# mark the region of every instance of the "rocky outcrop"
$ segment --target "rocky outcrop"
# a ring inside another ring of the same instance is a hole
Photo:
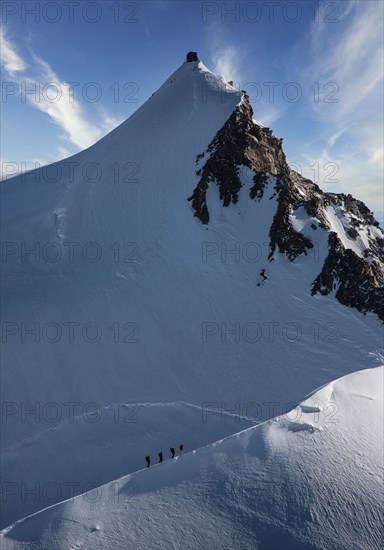
[[[269,234],[270,240],[270,251],[269,258],[272,260],[276,247],[280,253],[284,253],[291,261],[301,254],[307,255],[307,250],[314,247],[310,239],[299,232],[293,229],[290,217],[293,210],[301,204],[301,197],[298,193],[288,173],[283,179],[278,180],[275,188],[278,192],[278,204],[276,213],[273,219]]]
[[[206,202],[206,192],[210,183],[215,183],[219,186],[220,198],[224,206],[238,202],[238,195],[242,184],[239,177],[239,166],[246,166],[255,173],[254,183],[249,192],[251,198],[261,199],[268,173],[278,176],[282,175],[287,169],[287,164],[281,144],[282,140],[275,137],[270,129],[262,127],[254,123],[252,119],[253,112],[248,97],[245,93],[242,102],[236,109],[223,127],[216,135],[205,152],[198,156],[196,163],[200,164],[201,159],[208,158],[203,166],[195,172],[201,178],[189,199],[197,217],[206,225],[209,221],[209,214]]]
[[[321,270],[315,281],[309,283],[313,295],[317,293],[325,295],[335,291],[335,296],[342,304],[356,308],[363,312],[374,311],[384,322],[384,235],[373,215],[365,204],[350,195],[323,192],[318,185],[289,168],[282,146],[282,140],[274,136],[271,130],[255,123],[248,96],[244,94],[241,102],[205,150],[196,158],[196,174],[199,180],[192,194],[188,199],[194,211],[194,215],[204,224],[208,224],[210,219],[206,198],[209,185],[217,185],[223,208],[237,203],[243,184],[240,177],[240,167],[245,166],[253,172],[252,185],[246,190],[251,200],[261,201],[270,178],[274,175],[277,207],[269,232],[270,246],[269,260],[273,261],[276,251],[286,255],[292,262],[299,256],[306,255],[313,246],[311,239],[293,227],[291,219],[294,212],[301,206],[312,220],[311,230],[323,229],[329,232],[328,253]],[[367,247],[360,256],[350,248],[345,248],[337,234],[333,230],[329,219],[329,209],[338,217],[346,237],[357,243],[368,242]]]
[[[353,250],[345,248],[335,233],[331,232],[328,239],[329,251],[321,272],[312,285],[312,295],[319,293],[325,296],[335,290],[335,297],[344,305],[356,308],[364,313],[371,311],[377,314],[380,319],[384,321],[384,274],[378,262],[368,263],[356,254]]]
[[[262,127],[253,121],[253,112],[248,96],[244,93],[243,100],[220,131],[216,135],[205,152],[198,156],[196,163],[200,164],[201,160],[207,157],[206,162],[196,172],[200,179],[192,195],[189,199],[197,217],[206,225],[209,221],[209,213],[206,201],[206,194],[209,184],[214,183],[219,187],[220,199],[225,207],[232,203],[236,205],[242,184],[239,175],[239,166],[245,166],[254,172],[253,184],[248,191],[251,200],[261,200],[270,174],[277,178],[276,191],[279,195],[277,211],[271,227],[270,236],[270,259],[277,247],[280,253],[286,253],[291,260],[314,246],[309,239],[293,229],[290,219],[292,206],[299,201],[300,197],[291,178],[291,173],[282,148],[282,140],[274,136],[269,128]]]

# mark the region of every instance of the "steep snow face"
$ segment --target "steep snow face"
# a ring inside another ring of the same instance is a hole
[[[42,511],[4,529],[1,535],[1,547],[5,550],[29,548],[54,548],[58,550],[72,548],[125,549],[206,548],[239,549],[334,550],[378,550],[383,544],[382,502],[383,486],[383,366],[351,374],[324,386],[287,414],[206,447],[124,477],[98,489]]]
[[[225,122],[241,99],[241,94],[207,69],[202,62],[186,62],[166,81],[154,95],[125,122],[90,148],[68,159],[54,164],[48,169],[42,169],[14,178],[2,184],[5,202],[2,213],[5,233],[4,240],[27,241],[34,239],[67,240],[80,238],[100,241],[110,237],[120,239],[125,235],[125,240],[146,239],[149,245],[160,238],[167,229],[175,231],[174,222],[190,210],[185,200],[194,183],[194,163],[197,155]],[[162,211],[168,205],[181,203],[177,211]],[[172,201],[166,201],[171,194]]]
[[[139,468],[147,454],[154,454],[182,440],[194,449],[279,414],[313,389],[347,373],[379,364],[383,330],[375,315],[346,308],[334,299],[332,278],[328,295],[311,295],[311,287],[327,257],[328,231],[319,225],[315,232],[307,223],[302,238],[278,221],[284,186],[278,172],[285,158],[270,130],[254,130],[263,152],[260,158],[250,143],[256,143],[250,126],[249,147],[234,181],[237,187],[236,201],[223,208],[219,185],[209,184],[205,198],[210,215],[209,224],[202,224],[188,199],[200,182],[198,159],[230,119],[235,124],[241,107],[245,130],[251,113],[245,98],[198,62],[183,64],[133,116],[89,149],[53,166],[2,182],[2,341],[3,345],[2,390],[2,459],[4,525],[93,485],[103,483]],[[280,253],[286,242],[307,252],[289,257]],[[270,163],[277,168],[255,178],[250,162],[264,171]],[[204,421],[207,408],[219,410],[216,420]],[[306,247],[305,231],[311,232],[312,249]],[[289,221],[289,193],[283,219]],[[271,227],[275,249],[271,262]],[[54,483],[55,493],[46,490]]]

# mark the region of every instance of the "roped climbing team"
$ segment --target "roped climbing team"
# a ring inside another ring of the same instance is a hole
[[[145,457],[145,459],[147,463],[147,469],[148,467],[149,469],[151,460],[150,455],[149,455]],[[162,463],[163,461],[163,453],[161,450],[158,454],[159,459],[159,463]],[[171,458],[175,458],[175,450],[172,446],[170,449],[171,454]],[[184,451],[183,444],[181,444],[180,443],[179,448],[180,455],[182,455]]]

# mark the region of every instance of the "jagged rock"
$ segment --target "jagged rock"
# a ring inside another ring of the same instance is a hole
[[[251,200],[261,201],[270,176],[274,176],[277,207],[269,232],[270,246],[269,260],[272,261],[276,251],[286,255],[291,262],[301,255],[306,255],[313,246],[312,239],[292,227],[291,217],[296,209],[303,207],[308,216],[314,220],[310,225],[313,230],[320,228],[329,232],[329,250],[320,273],[312,285],[311,292],[325,294],[335,290],[335,296],[342,304],[357,308],[363,312],[374,311],[384,322],[384,237],[373,236],[369,227],[381,228],[365,204],[348,194],[324,193],[318,185],[289,168],[282,146],[282,140],[274,136],[271,130],[254,123],[253,112],[248,96],[244,93],[242,101],[222,128],[203,152],[197,156],[196,163],[199,180],[192,194],[188,199],[194,211],[194,215],[204,224],[209,224],[209,212],[206,200],[207,189],[211,183],[218,186],[221,201],[224,207],[237,203],[242,184],[239,174],[240,166],[247,166],[253,173],[253,184],[247,191]],[[365,239],[369,240],[369,247],[362,251],[361,257],[351,249],[345,247],[330,225],[328,211],[331,207],[340,213],[346,237],[354,241],[361,240],[359,230],[363,231]]]
[[[261,198],[267,179],[267,172],[277,176],[286,170],[287,163],[282,149],[280,140],[274,136],[269,128],[263,128],[252,121],[253,112],[248,96],[244,94],[242,103],[238,106],[224,126],[216,135],[208,146],[207,151],[198,156],[197,162],[205,155],[209,158],[202,168],[196,172],[201,177],[193,193],[188,199],[191,203],[195,213],[202,223],[209,223],[209,214],[206,203],[206,193],[209,183],[216,182],[219,188],[220,198],[224,206],[237,202],[239,191],[242,186],[239,176],[239,166],[244,165],[255,172],[254,186],[250,190],[250,198]]]
[[[347,234],[351,237],[351,238],[356,239],[359,235],[358,231],[353,227],[346,229]]]
[[[251,187],[250,191],[250,195],[251,199],[256,199],[261,200],[262,196],[263,198],[264,190],[265,186],[268,180],[268,177],[266,173],[256,171],[256,172],[253,178],[254,185]]]
[[[378,265],[373,264],[369,265],[365,260],[357,255],[353,250],[345,248],[335,233],[331,232],[328,239],[329,253],[325,261],[321,272],[313,283],[312,290],[312,296],[318,292],[323,295],[328,295],[332,290],[337,289],[335,296],[344,305],[355,308],[363,312],[372,311],[376,313],[380,319],[384,321],[384,276]]]

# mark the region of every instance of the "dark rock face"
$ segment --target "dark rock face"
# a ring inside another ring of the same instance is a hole
[[[197,53],[195,52],[188,52],[186,57],[186,61],[188,62],[192,62],[199,61],[198,58]]]
[[[253,199],[257,199],[260,201],[262,198],[264,193],[264,189],[268,181],[268,177],[266,173],[256,171],[254,176],[253,179],[254,184],[250,189],[250,198]]]
[[[261,201],[270,177],[274,175],[277,207],[269,232],[270,244],[269,260],[272,261],[276,251],[286,255],[292,262],[313,247],[312,239],[292,227],[291,214],[301,206],[312,220],[311,227],[313,231],[321,228],[329,232],[328,253],[321,271],[311,286],[312,295],[319,293],[325,295],[335,290],[335,296],[344,305],[356,308],[362,312],[373,311],[384,321],[384,233],[368,208],[360,201],[350,195],[323,192],[317,185],[289,168],[282,147],[282,140],[272,135],[272,131],[257,124],[252,120],[253,112],[248,97],[245,93],[241,103],[204,151],[196,159],[198,182],[192,194],[188,199],[194,211],[194,215],[204,224],[209,224],[209,212],[206,200],[206,194],[210,184],[218,186],[221,201],[224,207],[237,203],[243,183],[240,178],[240,166],[247,166],[253,173],[252,184],[247,191],[251,200]],[[362,242],[359,231],[363,232],[369,244],[361,256],[351,249],[345,247],[330,225],[327,211],[331,206],[342,221],[346,237],[355,242]],[[377,236],[379,230],[382,236]]]
[[[280,253],[285,253],[291,261],[301,254],[307,255],[307,250],[314,247],[311,240],[299,232],[293,229],[290,219],[294,204],[298,204],[300,201],[293,183],[288,175],[282,180],[278,180],[276,187],[279,193],[278,205],[276,213],[273,220],[269,234],[270,238],[270,250],[269,259],[272,259],[277,247]]]
[[[254,185],[250,191],[251,198],[262,198],[263,190],[268,179],[267,173],[278,175],[286,171],[286,160],[281,145],[281,140],[273,136],[270,128],[263,128],[255,124],[252,119],[253,112],[247,95],[244,95],[242,104],[238,106],[221,130],[216,135],[205,152],[198,156],[196,163],[207,155],[208,159],[202,168],[196,172],[200,179],[192,195],[188,199],[191,203],[197,217],[205,224],[209,222],[209,214],[206,203],[206,193],[209,183],[216,182],[219,188],[221,200],[224,206],[228,206],[231,202],[235,204],[238,200],[238,194],[242,186],[239,176],[239,166],[244,165],[255,172]]]
[[[355,308],[365,313],[371,311],[377,314],[380,319],[384,321],[384,275],[378,263],[369,264],[352,250],[344,247],[335,233],[331,232],[328,239],[329,253],[325,261],[321,272],[312,285],[312,296],[318,292],[323,295],[329,294],[332,290],[337,289],[335,296],[344,305]]]
[[[344,305],[355,308],[365,313],[371,311],[377,314],[380,319],[384,321],[384,238],[374,238],[369,228],[373,226],[383,233],[373,215],[365,204],[350,195],[322,192],[318,186],[309,180],[304,179],[298,174],[291,172],[291,182],[299,188],[305,196],[296,200],[293,191],[288,198],[288,205],[293,209],[303,206],[308,215],[319,221],[319,226],[329,232],[328,243],[328,254],[324,262],[322,270],[312,285],[312,295],[319,293],[327,295],[336,289],[335,297]],[[365,229],[368,236],[369,246],[364,252],[364,259],[351,249],[345,248],[340,239],[330,226],[326,216],[326,209],[330,206],[337,208],[344,220],[346,236],[355,241],[360,235],[357,229]],[[286,197],[291,184],[288,184],[280,196],[278,210],[281,204],[281,198]],[[289,245],[287,254],[291,259],[292,253]]]

